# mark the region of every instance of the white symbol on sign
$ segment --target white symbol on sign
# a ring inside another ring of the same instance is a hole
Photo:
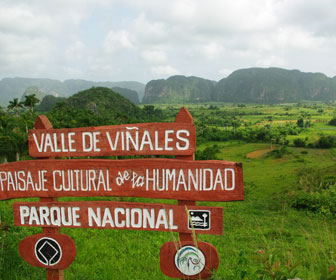
[[[206,229],[206,230],[210,229],[210,211],[204,210],[189,210],[189,214],[190,218],[188,225],[188,228],[191,229]]]
[[[55,265],[61,260],[62,256],[62,252],[61,248],[59,244],[55,239],[47,237],[43,237],[36,242],[35,247],[35,255],[38,260],[43,264],[48,266],[52,266]]]
[[[175,265],[180,272],[185,275],[190,276],[196,275],[202,272],[205,266],[205,257],[201,250],[193,246],[184,246],[177,251],[175,255]]]

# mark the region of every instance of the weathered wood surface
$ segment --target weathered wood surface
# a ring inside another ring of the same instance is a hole
[[[35,234],[24,239],[19,243],[18,247],[20,255],[30,264],[33,266],[47,268],[57,272],[57,270],[62,270],[68,267],[74,260],[76,256],[76,249],[75,244],[71,237],[63,234]],[[59,247],[55,245],[55,241],[58,243]]]
[[[144,123],[94,127],[73,128],[65,129],[53,129],[49,127],[46,129],[38,129],[30,130],[28,138],[29,146],[29,154],[33,157],[69,157],[92,156],[115,156],[138,155],[189,155],[194,153],[196,145],[196,130],[190,113],[183,107],[175,119],[179,122],[165,123]]]
[[[46,270],[47,280],[64,280],[64,270],[55,269],[51,268],[47,268]],[[38,116],[35,122],[34,127],[36,129],[53,129],[52,125],[47,117],[42,115],[43,116]],[[44,234],[60,234],[60,228],[49,228],[43,227],[42,230]],[[50,197],[44,197],[39,199],[42,202],[56,202],[58,198]],[[54,158],[50,158],[48,159],[52,159]]]
[[[13,207],[14,211],[14,224],[17,226],[22,226],[86,228],[113,229],[147,230],[152,231],[167,231],[191,233],[194,229],[196,233],[221,235],[223,232],[223,210],[219,207],[194,206],[187,209],[183,206],[164,204],[138,203],[128,202],[102,201],[92,201],[88,202],[84,201],[73,201],[71,202],[43,203],[41,202],[15,202]]]
[[[0,200],[24,197],[45,197],[114,196],[137,197],[159,198],[204,201],[230,201],[243,199],[243,176],[242,165],[238,163],[225,161],[196,161],[169,159],[143,159],[121,160],[80,159],[60,160],[34,160],[8,163],[0,165]]]
[[[200,241],[195,242],[191,241],[177,242],[172,241],[166,243],[161,247],[160,254],[160,267],[162,272],[166,275],[173,278],[188,279],[209,279],[212,272],[216,271],[219,265],[219,257],[215,247],[208,243]],[[198,250],[201,250],[200,254]]]

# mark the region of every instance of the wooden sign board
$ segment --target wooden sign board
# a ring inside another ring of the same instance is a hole
[[[60,160],[34,160],[8,163],[0,165],[0,200],[24,197],[75,197],[110,196],[141,197],[171,199],[205,201],[230,201],[243,199],[243,180],[242,165],[234,162],[220,161],[196,161],[169,159],[149,159],[115,160],[85,159]]]
[[[133,124],[109,126],[63,129],[40,129],[30,130],[28,138],[29,146],[29,154],[33,157],[70,157],[93,156],[111,156],[142,155],[190,155],[195,152],[196,142],[196,130],[193,123],[140,123],[138,124]]]
[[[37,234],[28,237],[21,241],[18,246],[19,252],[22,257],[30,264],[37,267],[49,268],[54,269],[58,269],[62,270],[68,267],[74,260],[76,256],[76,249],[74,241],[68,236],[63,234]]]
[[[221,235],[223,231],[223,212],[222,208],[216,207],[209,207],[193,206],[187,209],[183,206],[164,204],[152,204],[106,201],[92,201],[90,202],[83,201],[79,202],[58,202],[54,203],[30,202],[15,202],[13,207],[14,209],[14,224],[17,226],[24,226],[86,228],[113,229],[147,230],[152,231],[168,231],[190,233],[194,230],[196,233]]]
[[[198,241],[196,245],[193,241],[181,242],[175,242],[171,241],[166,243],[161,247],[160,254],[160,267],[162,272],[166,275],[173,278],[188,279],[209,279],[213,271],[217,270],[219,263],[219,257],[215,247],[208,243],[200,241]]]

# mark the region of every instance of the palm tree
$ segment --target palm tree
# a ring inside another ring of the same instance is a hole
[[[15,112],[16,117],[18,117],[18,112],[20,108],[23,108],[23,103],[21,102],[19,102],[18,98],[15,98],[11,101],[10,101],[8,106],[6,107],[10,110],[14,110]]]
[[[29,107],[31,112],[33,112],[33,110],[36,104],[40,102],[41,101],[37,98],[36,98],[35,94],[30,94],[32,95],[26,95],[25,98],[24,102],[24,106]]]

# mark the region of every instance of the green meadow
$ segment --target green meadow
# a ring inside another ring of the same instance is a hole
[[[198,240],[209,242],[215,246],[221,259],[218,270],[213,273],[212,279],[292,279],[319,280],[336,279],[336,148],[331,142],[331,147],[323,148],[321,137],[336,137],[336,126],[327,124],[336,114],[336,104],[311,104],[255,105],[210,103],[206,104],[159,105],[155,107],[162,112],[163,121],[172,121],[181,106],[186,106],[193,116],[197,129],[197,147],[196,160],[219,159],[239,162],[243,162],[245,200],[235,202],[198,202],[197,205],[223,207],[224,215],[223,223],[224,231],[222,236],[212,235],[198,235]],[[178,240],[177,233],[122,230],[62,229],[62,233],[69,235],[74,239],[78,255],[73,263],[65,272],[65,279],[81,280],[106,279],[170,279],[161,273],[159,256],[160,248],[165,242]],[[17,227],[13,226],[12,204],[14,200],[0,202],[0,279],[45,279],[45,269],[35,268],[26,263],[19,254],[17,248],[19,242],[30,235],[41,232],[40,228]],[[108,200],[175,203],[176,201],[133,198],[106,198]],[[101,200],[105,198],[86,198],[85,200]],[[295,141],[299,137],[302,141]]]

